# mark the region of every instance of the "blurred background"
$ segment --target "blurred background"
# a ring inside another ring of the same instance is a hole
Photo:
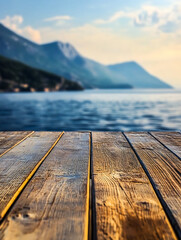
[[[22,0],[0,0],[0,130],[48,130],[57,131],[64,130],[68,131],[77,130],[109,131],[174,130],[181,130],[181,16],[181,2],[176,0],[131,0],[127,1],[117,0],[94,0],[90,2],[82,0],[66,0],[38,1],[33,0],[26,2]]]

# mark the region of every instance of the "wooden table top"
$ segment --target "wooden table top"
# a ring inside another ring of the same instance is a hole
[[[100,239],[117,240],[121,239],[138,240],[143,239],[147,240],[156,239],[181,239],[181,133],[177,132],[48,132],[38,132],[0,132],[0,239],[6,240],[21,239],[29,240],[36,239],[40,240],[65,239],[81,240],[86,239]]]

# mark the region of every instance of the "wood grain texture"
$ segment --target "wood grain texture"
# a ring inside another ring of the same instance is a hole
[[[170,217],[170,221],[171,221],[180,239],[181,237],[181,210],[180,212],[181,204],[181,161],[172,153],[161,144],[148,133],[126,133],[126,135],[139,156],[142,162],[146,168],[149,174],[152,179],[155,189],[160,196],[161,201]]]
[[[164,145],[180,158],[181,158],[181,133],[177,132],[151,132],[151,136],[152,135],[157,139]]]
[[[129,144],[121,133],[100,133],[92,132],[93,162],[93,180],[95,188],[95,199],[96,215],[97,237],[98,240],[107,239],[112,239],[116,240],[120,239],[139,240],[144,239],[149,240],[154,239],[175,239],[175,236],[162,207],[144,171]]]
[[[23,182],[27,177],[39,161],[47,152],[56,140],[61,133],[56,132],[52,133],[48,132],[36,132],[7,153],[0,158],[0,213],[1,219],[3,215],[3,211],[9,203],[11,199],[14,195]]]
[[[64,239],[68,240],[74,239],[76,240],[87,239],[88,235],[88,224],[89,180],[89,168],[90,164],[89,159],[89,133],[77,133],[65,133],[52,151],[43,163],[32,179],[28,184],[24,190],[0,228],[0,239],[6,240],[13,239],[36,239],[40,240],[53,239]]]
[[[5,132],[0,132],[0,156],[6,151],[10,148],[14,146],[16,143],[20,141],[29,134],[32,132],[30,131],[19,131],[15,132],[9,131],[3,131]]]

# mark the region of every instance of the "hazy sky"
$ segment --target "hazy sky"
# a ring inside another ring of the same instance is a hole
[[[58,40],[72,43],[82,55],[105,64],[115,63],[134,60],[144,66],[148,71],[175,86],[181,86],[181,1],[175,0],[101,0],[53,0],[49,1],[45,0],[33,0],[29,1],[21,0],[0,0],[0,20],[2,23],[16,32],[38,43],[43,43]]]

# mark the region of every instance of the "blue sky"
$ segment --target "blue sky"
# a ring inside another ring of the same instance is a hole
[[[29,24],[35,27],[40,27],[43,23],[43,19],[59,15],[68,15],[72,16],[77,24],[83,24],[92,21],[97,18],[107,18],[114,13],[119,10],[133,9],[137,9],[144,4],[151,4],[159,6],[166,6],[173,1],[165,0],[161,0],[157,1],[155,0],[151,1],[139,0],[127,0],[129,1],[121,0],[93,0],[89,1],[83,0],[68,0],[64,1],[60,0],[54,0],[50,1],[44,0],[39,0],[38,3],[34,0],[29,1],[19,0],[0,0],[0,7],[1,5],[0,14],[1,19],[6,17],[7,15],[11,16],[15,15],[19,15],[24,16],[25,19],[23,24]]]
[[[0,0],[0,21],[5,25],[17,33],[38,43],[43,43],[58,40],[72,43],[82,55],[105,64],[134,60],[138,62],[153,74],[176,86],[181,86],[181,12],[181,3],[177,0],[123,0],[93,0],[89,1],[83,0],[53,0],[49,1],[45,0],[39,0],[38,3],[34,0],[29,1],[19,0]]]

